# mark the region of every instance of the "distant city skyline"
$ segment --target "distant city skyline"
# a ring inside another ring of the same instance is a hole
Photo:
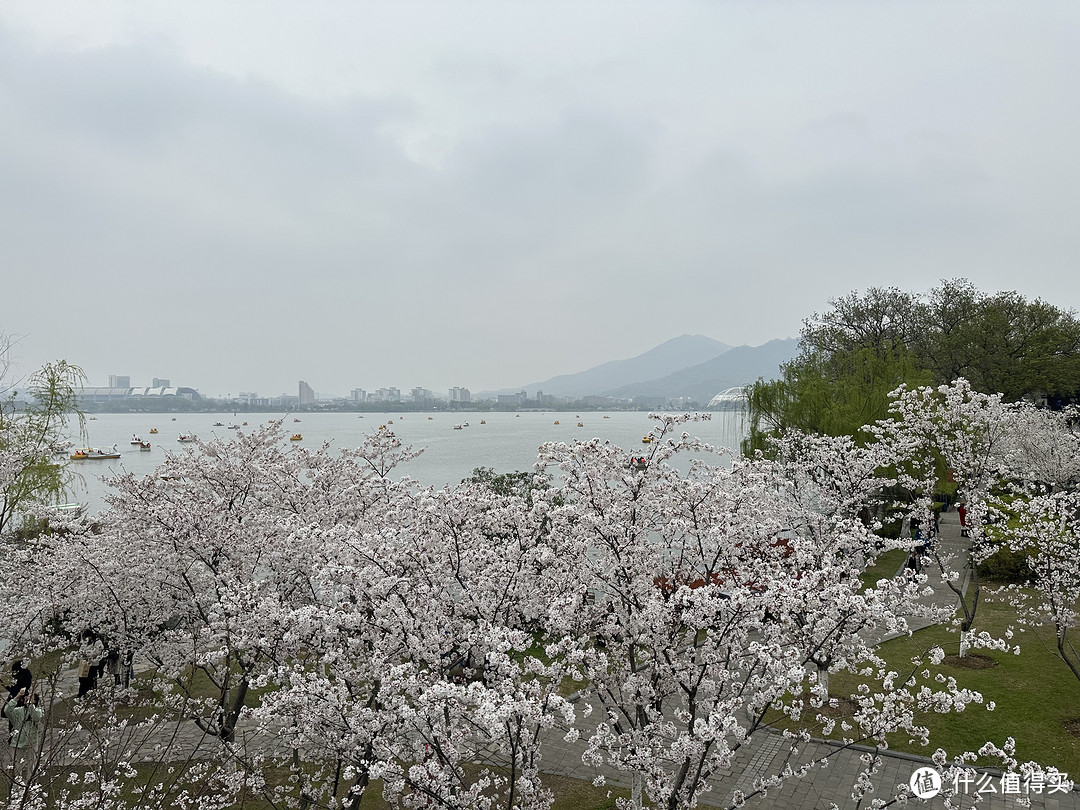
[[[701,334],[735,345],[795,337],[804,318],[827,309],[829,299],[874,285],[928,291],[945,278],[966,277],[984,291],[1011,290],[1067,308],[1080,308],[1079,168],[1074,156],[1080,128],[1074,77],[1080,73],[1080,4],[1056,0],[1033,4],[949,0],[789,2],[452,2],[303,4],[11,0],[0,5],[0,268],[0,332],[20,336],[13,353],[16,376],[59,358],[81,366],[95,383],[117,372],[144,383],[163,376],[214,396],[245,391],[295,392],[301,378],[319,392],[345,395],[356,387],[494,390],[631,357],[679,334]]]
[[[214,394],[200,390],[198,384],[185,386],[197,390],[203,396],[211,398],[267,398],[288,397],[295,398],[299,404],[304,405],[323,399],[349,399],[365,401],[368,393],[364,388],[356,387],[346,393],[321,391],[308,384],[305,380],[299,380],[297,384],[298,393],[292,396],[284,391],[277,395],[268,391],[258,391],[238,389],[236,393],[227,392]],[[105,385],[98,386],[88,379],[85,388],[131,389],[170,388],[170,379],[154,377],[149,385],[140,385],[137,377],[132,383],[132,375],[109,374]],[[467,388],[460,386],[453,386],[445,393],[422,387],[414,387],[405,391],[408,396],[416,397],[418,392],[422,392],[423,397],[449,401],[468,402],[471,398],[471,392]],[[371,390],[371,394],[378,395],[380,391],[390,393],[398,398],[402,398],[402,389],[396,386],[385,386]],[[364,398],[358,397],[359,393],[363,394]]]

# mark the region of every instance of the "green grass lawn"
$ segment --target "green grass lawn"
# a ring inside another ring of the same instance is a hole
[[[907,552],[901,549],[895,549],[880,554],[873,564],[865,569],[860,575],[863,585],[863,589],[874,586],[880,579],[891,579],[901,567],[908,556]]]
[[[997,665],[987,669],[969,669],[944,662],[935,670],[955,678],[959,686],[977,690],[997,707],[992,713],[984,705],[973,705],[961,714],[924,714],[918,719],[930,729],[930,749],[911,744],[904,734],[889,740],[895,749],[928,755],[938,746],[951,753],[977,749],[988,739],[1000,745],[1010,735],[1017,741],[1017,756],[1021,761],[1032,760],[1080,775],[1080,739],[1068,731],[1065,724],[1080,717],[1080,683],[1056,654],[1051,628],[1024,631],[1017,627],[1012,643],[1021,646],[1021,654],[979,650],[973,652],[995,660]],[[933,626],[882,644],[879,651],[894,670],[907,673],[912,669],[911,659],[940,644],[948,656],[958,651],[958,635],[942,626]],[[984,594],[979,607],[975,629],[999,638],[1015,620],[1015,610],[1002,600]],[[842,673],[831,676],[830,691],[835,695],[850,694],[858,684],[855,676]]]

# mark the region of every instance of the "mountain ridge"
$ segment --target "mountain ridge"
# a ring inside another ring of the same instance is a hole
[[[688,398],[704,404],[722,390],[755,382],[759,377],[772,378],[778,376],[780,365],[796,356],[798,340],[794,338],[776,339],[756,347],[745,345],[733,347],[702,335],[681,335],[632,358],[609,361],[577,373],[558,375],[547,380],[509,389],[480,392],[478,396],[516,393],[525,389],[531,396],[540,390],[546,395],[574,397],[604,396],[622,399],[641,398]]]
[[[735,347],[717,357],[696,365],[676,370],[660,378],[603,391],[600,395],[619,398],[646,397],[687,398],[706,404],[718,393],[729,388],[750,384],[761,378],[772,379],[778,377],[781,364],[789,361],[797,355],[798,338],[773,339],[755,348],[747,345]]]
[[[489,393],[513,393],[524,389],[531,393],[541,389],[544,394],[577,397],[593,395],[606,389],[642,383],[684,368],[696,365],[721,355],[733,347],[706,336],[685,334],[666,341],[632,358],[608,361],[580,372],[558,375],[543,381]]]

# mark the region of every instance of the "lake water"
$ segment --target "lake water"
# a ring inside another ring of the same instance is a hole
[[[353,448],[362,443],[365,434],[393,420],[392,430],[401,441],[425,452],[399,470],[424,484],[436,486],[459,483],[478,466],[492,467],[498,472],[532,469],[540,445],[546,442],[602,438],[627,449],[642,448],[641,439],[654,425],[645,412],[584,412],[580,414],[551,412],[495,413],[433,413],[415,412],[390,414],[312,413],[285,417],[285,433],[303,433],[303,446],[318,447],[324,440],[339,448]],[[69,500],[85,503],[95,512],[103,508],[106,488],[100,477],[116,472],[151,473],[162,461],[165,453],[185,448],[177,439],[181,433],[195,433],[201,440],[230,437],[234,432],[213,423],[238,424],[248,421],[247,431],[280,416],[265,413],[211,414],[126,414],[96,414],[86,422],[90,446],[106,449],[115,445],[122,458],[111,460],[70,462],[83,477]],[[740,412],[717,412],[710,421],[686,424],[683,430],[711,444],[736,450],[745,433],[745,416]],[[152,451],[144,452],[130,443],[132,433],[151,443]],[[456,431],[453,426],[467,421],[471,427]],[[154,426],[160,431],[155,436],[148,433]]]

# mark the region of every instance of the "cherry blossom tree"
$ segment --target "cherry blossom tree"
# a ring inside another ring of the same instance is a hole
[[[564,506],[552,511],[553,534],[563,543],[556,575],[564,590],[550,607],[551,632],[575,640],[565,653],[587,683],[586,706],[602,715],[588,737],[587,763],[607,763],[636,777],[630,806],[640,807],[643,792],[659,807],[690,808],[730,768],[738,751],[773,724],[813,719],[830,732],[836,724],[820,711],[831,698],[818,672],[846,669],[878,682],[878,690],[849,696],[860,707],[844,728],[845,738],[887,745],[886,734],[901,729],[925,739],[914,718],[915,707],[959,710],[980,697],[950,682],[940,688],[915,670],[904,678],[886,668],[868,639],[907,629],[904,614],[919,592],[919,580],[884,580],[865,590],[858,575],[886,547],[859,517],[863,496],[878,488],[876,471],[889,461],[848,443],[791,437],[787,461],[737,460],[729,466],[696,462],[685,476],[668,462],[678,453],[711,451],[685,435],[677,435],[679,420],[669,418],[657,432],[646,466],[634,464],[622,450],[600,441],[544,447],[541,460],[558,465]],[[818,762],[797,752],[807,732],[788,731],[788,743],[794,747],[787,777],[806,775]],[[764,775],[755,790],[775,789],[786,775]],[[721,799],[739,803],[746,797],[734,791]],[[827,471],[845,471],[837,480]]]
[[[902,387],[894,392],[889,419],[869,428],[896,461],[897,481],[915,496],[909,511],[910,518],[926,528],[933,524],[932,497],[938,481],[947,473],[952,475],[959,493],[967,505],[967,522],[971,542],[958,552],[939,543],[921,549],[922,555],[930,559],[957,600],[962,616],[958,621],[960,633],[959,652],[964,656],[972,640],[972,631],[982,591],[977,567],[998,549],[991,535],[984,531],[992,509],[991,493],[1003,483],[1004,458],[1015,445],[1013,407],[1004,403],[1001,396],[975,392],[966,380],[959,379],[949,385],[909,389]]]
[[[253,790],[277,807],[357,806],[377,778],[387,799],[403,807],[540,809],[552,802],[541,776],[549,746],[582,744],[584,764],[606,764],[629,774],[635,786],[629,805],[691,808],[717,781],[732,805],[746,799],[729,780],[738,753],[763,733],[782,733],[791,753],[783,771],[763,775],[751,792],[768,791],[822,764],[806,745],[812,729],[840,736],[840,747],[862,741],[885,747],[894,731],[929,743],[917,711],[961,711],[982,697],[931,671],[940,649],[902,674],[889,669],[873,646],[882,635],[904,632],[923,582],[918,576],[864,584],[861,576],[881,552],[904,544],[879,538],[873,505],[921,439],[905,432],[877,445],[790,433],[770,458],[733,459],[681,432],[689,417],[659,417],[645,456],[598,440],[542,447],[533,486],[497,488],[482,477],[436,491],[395,475],[414,453],[383,429],[354,451],[289,448],[280,424],[171,455],[151,477],[118,476],[108,511],[95,527],[73,521],[25,548],[17,563],[28,576],[6,582],[0,596],[21,650],[65,650],[88,627],[115,650],[150,666],[137,683],[178,729],[196,724],[219,795]],[[101,713],[98,750],[116,752],[115,772],[134,767],[136,746],[123,744],[129,690],[104,690],[72,705]],[[851,694],[830,693],[828,675],[844,671],[859,679]],[[825,709],[844,698],[854,709],[840,721]],[[155,796],[168,790],[164,775],[143,784]],[[125,808],[114,779],[107,810]],[[857,790],[871,782],[871,761]]]
[[[173,712],[192,720],[201,730],[227,744],[222,757],[238,757],[237,724],[249,703],[251,686],[294,650],[281,607],[312,602],[312,566],[323,552],[309,543],[318,527],[369,520],[394,504],[397,491],[409,491],[408,481],[389,482],[389,470],[413,454],[386,431],[374,435],[358,450],[334,454],[325,446],[314,451],[284,447],[280,424],[226,441],[214,441],[180,454],[170,454],[157,472],[140,480],[129,475],[116,478],[109,508],[92,530],[70,526],[42,537],[24,556],[25,576],[11,582],[4,602],[20,634],[14,641],[19,648],[38,651],[68,647],[71,638],[90,630],[125,661],[136,657],[152,666],[156,685]]]
[[[517,495],[501,495],[480,482],[447,491],[421,490],[398,505],[393,520],[377,527],[339,526],[318,533],[318,546],[333,550],[318,571],[318,592],[334,596],[298,609],[294,614],[300,646],[312,653],[312,662],[282,670],[276,676],[285,686],[265,701],[260,716],[279,727],[292,744],[343,765],[352,782],[347,806],[356,806],[373,778],[382,778],[386,795],[406,806],[462,808],[502,806],[514,808],[547,807],[551,796],[540,784],[538,766],[542,731],[573,719],[573,708],[558,692],[567,666],[540,648],[539,622],[544,605],[535,577],[551,558],[546,504]],[[494,760],[503,767],[473,769],[470,762]]]
[[[1046,492],[1074,490],[1080,485],[1080,435],[1072,426],[1078,417],[1075,406],[1060,412],[1039,408],[1029,403],[1017,403],[1007,414],[1008,430],[1005,440],[997,453],[1002,474],[1014,482]]]
[[[1048,623],[1053,627],[1057,654],[1080,681],[1080,656],[1071,634],[1078,624],[1077,597],[1080,592],[1080,491],[1070,490],[1039,493],[1013,502],[1012,509],[1014,519],[1009,528],[1009,544],[1016,551],[1026,555],[1033,595],[1015,587],[1010,589],[1026,623],[1038,626]]]

